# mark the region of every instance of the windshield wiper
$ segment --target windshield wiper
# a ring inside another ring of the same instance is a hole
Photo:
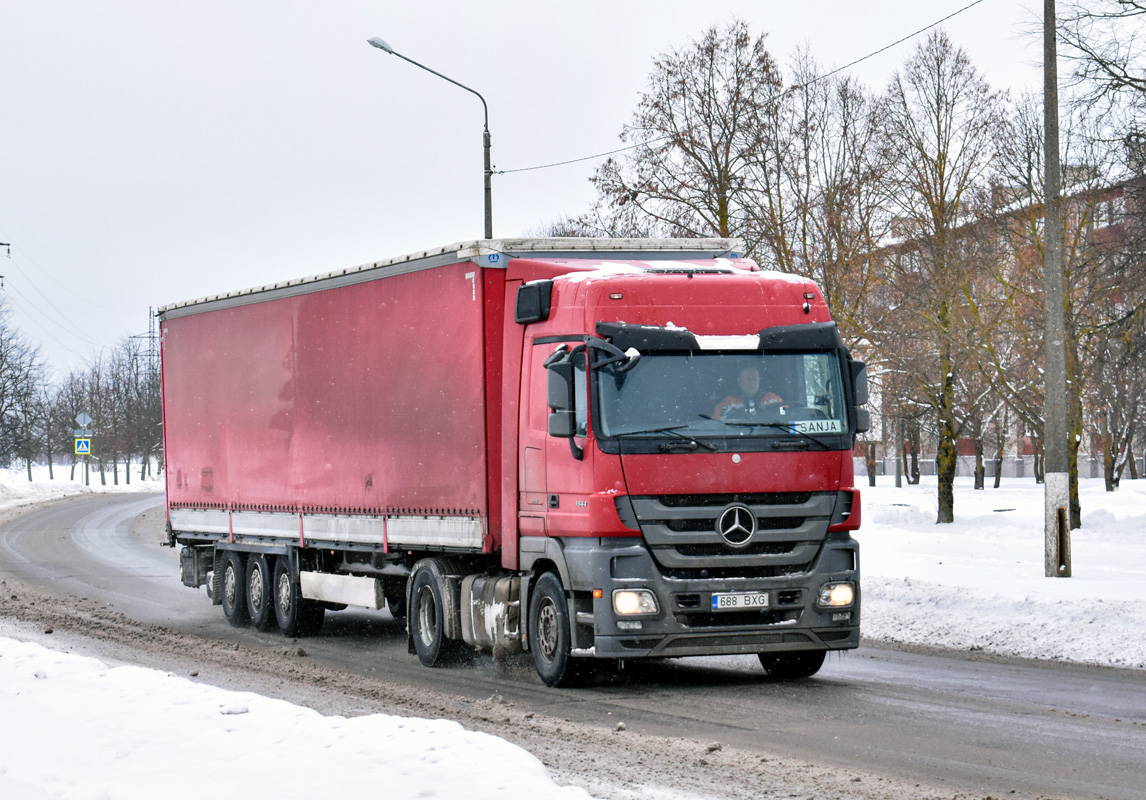
[[[763,421],[732,421],[719,419],[703,414],[699,414],[703,419],[719,422],[732,427],[765,427],[783,431],[801,437],[805,440],[819,445],[821,449],[827,450],[831,447],[824,441],[809,434],[796,429],[793,422]]]
[[[716,446],[706,442],[699,442],[695,438],[679,432],[679,431],[690,426],[684,424],[680,425],[670,426],[634,431],[628,431],[614,434],[615,437],[620,437],[664,433],[668,433],[686,440],[680,443],[664,444],[659,446],[663,452],[676,447],[687,447],[692,450],[702,447],[711,451],[717,451]]]

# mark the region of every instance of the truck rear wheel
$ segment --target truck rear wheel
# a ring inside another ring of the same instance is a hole
[[[221,599],[224,615],[233,627],[245,627],[249,620],[247,604],[245,573],[242,556],[234,551],[228,551],[224,556],[222,564]]]
[[[789,680],[807,678],[816,674],[822,666],[826,657],[826,651],[805,651],[774,653],[759,653],[759,661],[769,676],[781,680]]]
[[[553,687],[566,687],[584,684],[593,677],[593,665],[584,660],[572,657],[572,639],[567,600],[559,578],[554,572],[547,572],[538,579],[533,591],[529,606],[529,643],[538,675],[546,685]]]
[[[415,571],[411,587],[408,625],[412,636],[414,647],[420,661],[424,666],[433,667],[446,665],[455,659],[457,652],[456,643],[448,639],[445,634],[446,623],[444,603],[435,568],[424,566]]]
[[[274,599],[273,606],[275,618],[284,635],[290,637],[302,637],[314,635],[321,629],[326,610],[317,602],[302,598],[299,583],[292,570],[289,557],[281,556],[275,559],[274,578]]]
[[[252,554],[247,558],[246,584],[248,607],[251,623],[258,631],[267,631],[277,624],[274,609],[273,584],[267,557],[263,554]]]

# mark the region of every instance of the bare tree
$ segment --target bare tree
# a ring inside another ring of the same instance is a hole
[[[960,429],[956,407],[956,388],[961,366],[956,339],[960,332],[964,288],[968,280],[967,266],[959,251],[958,229],[969,217],[974,193],[983,183],[998,141],[1002,120],[1002,99],[973,68],[966,53],[941,32],[932,33],[924,44],[919,45],[891,81],[880,107],[889,194],[896,207],[903,236],[912,244],[902,252],[896,290],[902,328],[898,355],[937,418],[938,523],[953,522],[953,486],[956,469],[956,440]],[[915,338],[918,347],[905,348]]]
[[[1146,114],[1146,44],[1142,41],[1146,30],[1146,3],[1141,0],[1088,0],[1066,4],[1058,21],[1058,36],[1065,46],[1063,54],[1072,61],[1082,100],[1091,104],[1099,104],[1106,110],[1121,108],[1129,112],[1140,124]]]
[[[36,417],[34,403],[37,388],[44,380],[43,364],[38,349],[29,343],[18,329],[12,325],[6,299],[0,296],[0,455],[6,462],[15,457],[25,458],[29,448],[33,446]]]
[[[774,59],[764,46],[764,35],[753,38],[744,22],[734,21],[723,29],[711,28],[689,45],[656,58],[648,90],[642,95],[632,122],[624,127],[620,138],[634,148],[602,165],[593,179],[601,198],[596,215],[603,228],[637,232],[646,235],[741,237],[746,242],[747,254],[753,255],[761,239],[760,225],[752,212],[756,188],[749,179],[752,169],[766,158],[775,129],[773,110],[780,93],[781,80]]]

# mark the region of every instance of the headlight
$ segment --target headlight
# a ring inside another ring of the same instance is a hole
[[[652,615],[658,613],[659,609],[655,596],[652,592],[646,589],[620,589],[613,592],[613,606],[616,613],[623,616],[640,615]]]
[[[820,590],[817,602],[818,606],[826,608],[838,608],[853,605],[855,598],[855,588],[852,582],[836,582],[825,584]]]

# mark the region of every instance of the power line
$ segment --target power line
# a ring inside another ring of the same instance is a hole
[[[985,0],[972,0],[974,1],[940,19],[879,49],[814,79],[802,86],[792,86],[764,102],[767,104],[780,99],[798,88],[806,88],[826,79],[891,49],[945,22],[979,4]],[[494,170],[494,174],[511,174],[553,168],[593,160],[664,141],[673,137],[667,135],[662,137],[596,154],[562,161],[528,167],[503,170]]]

